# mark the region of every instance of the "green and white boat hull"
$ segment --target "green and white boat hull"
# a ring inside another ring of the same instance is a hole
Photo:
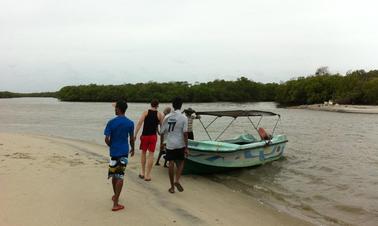
[[[185,164],[183,174],[205,174],[222,172],[264,164],[278,159],[282,157],[287,141],[288,141],[285,135],[275,135],[270,141],[256,140],[251,134],[246,134],[232,140],[216,141],[197,141],[189,140],[189,148],[190,152]]]

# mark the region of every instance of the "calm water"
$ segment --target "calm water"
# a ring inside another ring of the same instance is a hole
[[[282,118],[276,132],[287,134],[289,141],[283,159],[260,167],[219,175],[210,176],[209,179],[217,181],[228,186],[231,190],[248,194],[279,209],[304,218],[309,219],[318,224],[333,225],[378,225],[378,115],[349,114],[292,109],[284,109],[276,108],[274,103],[247,103],[243,104],[227,103],[208,103],[204,104],[187,104],[183,106],[199,110],[217,110],[248,109],[271,110],[280,114]],[[0,131],[30,133],[78,139],[103,144],[103,129],[107,120],[113,117],[114,113],[110,103],[75,103],[63,102],[50,98],[22,98],[18,99],[0,99]],[[223,137],[232,137],[239,133],[252,131],[250,124],[246,119],[241,119],[225,133]],[[131,103],[127,112],[128,116],[135,122],[148,105]],[[222,119],[210,129],[214,137],[231,119]],[[207,139],[199,123],[195,121],[195,136],[199,139]],[[271,128],[274,122],[265,117],[261,124],[267,128]],[[161,104],[161,110],[169,104]]]

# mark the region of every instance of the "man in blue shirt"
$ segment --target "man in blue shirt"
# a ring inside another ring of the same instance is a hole
[[[122,190],[124,177],[124,173],[128,162],[129,146],[128,138],[130,138],[130,147],[131,145],[130,153],[132,157],[134,154],[134,123],[129,119],[125,115],[127,107],[127,103],[123,100],[118,100],[115,106],[115,113],[117,116],[108,122],[104,131],[105,138],[105,142],[109,147],[110,157],[111,159],[109,165],[108,178],[112,177],[112,182],[114,194],[112,198],[113,202],[113,206],[112,211],[117,211],[125,208],[124,206],[118,203],[120,194]]]

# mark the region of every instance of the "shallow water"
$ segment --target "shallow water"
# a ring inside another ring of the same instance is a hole
[[[190,107],[197,110],[217,110],[248,109],[271,110],[282,115],[276,133],[285,133],[289,140],[283,159],[262,166],[224,174],[209,176],[209,178],[229,186],[231,190],[242,192],[250,195],[281,210],[312,221],[318,224],[334,225],[378,225],[378,115],[352,114],[276,108],[274,103],[205,103],[201,104],[184,104],[183,108]],[[103,129],[107,120],[114,116],[114,111],[110,103],[81,103],[61,102],[52,98],[21,98],[17,99],[0,99],[0,131],[31,133],[77,139],[103,144]],[[241,133],[254,131],[247,119],[240,119],[222,137],[232,137]],[[148,104],[138,103],[130,103],[127,115],[135,122],[144,109],[148,108]],[[211,135],[215,137],[228,123],[230,119],[222,118],[210,128]],[[198,140],[207,138],[198,120],[194,120],[195,136]],[[272,128],[275,121],[264,118],[261,124],[266,128]],[[169,106],[168,104],[161,104],[160,109]],[[210,120],[203,117],[205,122]]]

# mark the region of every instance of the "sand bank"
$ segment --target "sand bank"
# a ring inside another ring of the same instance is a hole
[[[311,105],[303,105],[292,107],[289,108],[300,109],[307,109],[312,110],[327,111],[335,112],[350,113],[373,114],[378,114],[378,106],[372,105],[332,105],[318,104],[315,104]]]
[[[65,139],[32,135],[10,134],[0,133],[0,226],[29,226],[54,225],[61,226],[76,225],[80,226],[89,225],[94,226],[115,225],[308,225],[308,223],[277,211],[265,205],[246,195],[234,192],[222,185],[199,176],[185,176],[182,180],[185,192],[172,194],[167,192],[169,182],[166,169],[162,167],[155,167],[152,176],[152,182],[146,182],[138,178],[139,156],[131,160],[128,166],[124,189],[119,202],[125,205],[127,209],[117,212],[111,212],[112,203],[111,198],[112,194],[110,181],[106,180],[107,166],[107,150],[106,146]]]

